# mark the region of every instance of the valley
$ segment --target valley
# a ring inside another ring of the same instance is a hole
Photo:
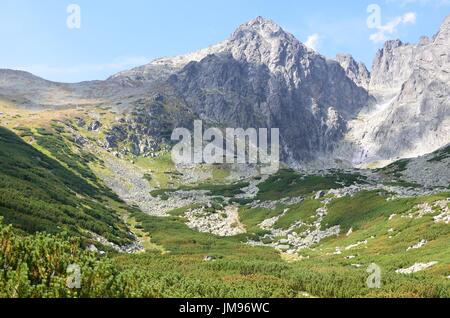
[[[450,188],[407,184],[396,175],[397,170],[389,168],[376,172],[367,170],[325,171],[319,174],[300,174],[286,167],[270,177],[262,176],[253,167],[205,166],[186,169],[186,174],[178,172],[162,150],[153,157],[138,157],[120,154],[105,148],[101,139],[102,129],[92,130],[90,123],[80,127],[77,123],[100,122],[102,127],[108,127],[114,115],[108,111],[93,108],[88,112],[84,110],[68,110],[67,114],[59,113],[55,120],[46,111],[32,112],[22,110],[2,116],[7,129],[3,128],[1,142],[13,137],[29,151],[30,164],[40,164],[49,160],[60,165],[88,184],[109,196],[102,204],[110,207],[109,217],[113,216],[122,233],[89,226],[76,232],[82,239],[81,246],[95,245],[96,252],[88,255],[121,270],[109,278],[127,284],[126,290],[116,289],[117,295],[151,297],[182,297],[186,296],[211,297],[376,297],[448,297],[450,282],[449,220]],[[24,230],[24,239],[37,231],[53,232],[53,219],[44,222],[40,228],[30,228],[26,219],[12,218],[3,212],[4,221]],[[367,275],[366,270],[373,262],[382,268],[382,288],[370,290],[365,284]],[[402,274],[398,272],[422,264],[432,264],[413,274]],[[136,241],[137,248],[129,248],[128,242],[115,240],[114,235],[122,235],[129,242]],[[11,169],[2,170],[2,181],[12,177]],[[40,209],[48,216],[53,215],[52,208],[44,205]],[[7,187],[5,183],[1,189],[1,197],[6,199]],[[55,168],[43,166],[43,170],[55,174]],[[119,197],[107,193],[107,187],[115,191]],[[11,159],[18,161],[16,154],[10,154]],[[198,178],[191,179],[188,174],[196,174]],[[78,197],[81,190],[73,189]],[[22,214],[31,210],[25,207]],[[86,160],[90,155],[96,160]],[[39,189],[39,183],[31,185]]]

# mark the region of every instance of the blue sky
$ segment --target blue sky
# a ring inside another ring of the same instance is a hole
[[[119,71],[143,64],[157,57],[176,55],[197,50],[226,39],[239,25],[259,15],[272,19],[303,42],[307,42],[320,53],[328,57],[334,57],[336,53],[349,52],[370,67],[374,55],[385,39],[399,38],[407,42],[416,42],[421,35],[432,36],[438,29],[444,17],[450,13],[450,0],[318,0],[312,1],[294,0],[265,1],[261,0],[72,0],[0,0],[0,35],[1,41],[0,68],[22,69],[51,80],[69,82],[98,79],[104,79]],[[68,29],[67,24],[67,7],[71,4],[80,5],[81,29]],[[368,13],[367,9],[372,3],[380,7],[380,21],[374,29],[367,26]]]

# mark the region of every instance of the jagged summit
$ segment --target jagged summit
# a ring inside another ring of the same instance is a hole
[[[450,37],[450,15],[448,15],[444,20],[438,32],[433,38],[433,42],[437,44],[447,44]]]
[[[383,47],[378,51],[373,64],[369,89],[369,93],[376,98],[376,104],[365,108],[359,115],[357,119],[348,123],[348,132],[344,144],[351,140],[353,149],[341,147],[341,154],[334,153],[330,157],[351,157],[352,166],[363,164],[380,165],[391,162],[399,158],[415,157],[432,152],[449,143],[450,129],[450,101],[449,97],[450,87],[450,16],[448,16],[432,40],[423,36],[416,44],[406,43],[399,40],[387,41]]]
[[[449,15],[445,17],[443,23],[441,25],[440,29],[441,31],[446,30],[450,30],[450,13]]]
[[[247,32],[256,33],[264,37],[273,37],[283,35],[284,31],[280,26],[273,21],[269,19],[264,18],[260,16],[256,17],[258,18],[253,19],[246,23],[245,23],[238,27],[231,37],[232,39],[238,37]]]
[[[280,26],[277,24],[272,20],[271,19],[260,16],[259,16],[254,19],[253,19],[246,23],[247,25],[252,26],[258,25],[263,26],[270,26],[276,29],[276,28],[280,29]]]
[[[259,16],[239,26],[231,35],[227,40],[200,50],[180,56],[159,58],[146,65],[129,70],[114,75],[109,79],[114,80],[154,80],[156,73],[160,77],[167,77],[168,74],[180,70],[190,62],[198,62],[209,55],[225,53],[231,54],[235,58],[239,60],[246,60],[252,62],[266,64],[272,69],[281,62],[279,56],[286,56],[286,58],[299,58],[299,56],[307,53],[314,54],[291,34],[285,31],[277,24],[272,20]]]

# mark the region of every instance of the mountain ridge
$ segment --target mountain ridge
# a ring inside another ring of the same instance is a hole
[[[121,112],[131,112],[145,100],[152,100],[154,96],[160,96],[192,111],[193,115],[209,122],[238,127],[279,127],[282,131],[283,160],[295,166],[304,165],[319,158],[327,166],[335,166],[337,161],[359,166],[378,161],[387,163],[405,156],[419,156],[443,146],[450,141],[446,137],[447,106],[445,98],[448,94],[447,64],[445,50],[448,46],[449,15],[432,39],[424,37],[416,44],[405,44],[399,40],[387,41],[374,58],[374,64],[370,73],[364,64],[356,61],[348,54],[339,54],[333,61],[310,49],[270,19],[259,17],[241,25],[224,41],[203,50],[175,57],[157,59],[145,65],[115,74],[106,80],[68,84],[56,83],[32,77],[33,81],[28,81],[26,73],[16,73],[25,77],[22,87],[16,87],[11,79],[0,72],[0,95],[13,100],[17,96],[24,98],[24,103],[36,107],[70,107],[76,105],[105,105]],[[418,104],[419,109],[431,109],[421,126],[417,126],[417,112],[404,105]],[[392,121],[400,118],[409,124],[401,126],[405,132],[392,130]],[[422,138],[427,139],[426,146],[421,150],[416,146]],[[370,119],[371,125],[358,124],[358,118]],[[439,131],[437,138],[425,136],[429,131]],[[348,145],[342,144],[349,138],[354,140]],[[405,144],[397,151],[399,140]],[[428,71],[426,80],[421,74]],[[405,143],[404,138],[413,138]]]

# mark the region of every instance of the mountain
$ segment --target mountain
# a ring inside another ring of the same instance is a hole
[[[450,127],[450,17],[447,17],[438,33],[430,40],[423,40],[415,45],[399,44],[392,49],[395,55],[383,63],[383,56],[390,54],[389,44],[378,54],[374,64],[374,75],[371,81],[372,87],[381,81],[385,82],[389,88],[396,88],[398,92],[392,104],[390,113],[379,128],[375,141],[381,145],[379,153],[387,158],[423,155],[443,146],[449,143]],[[395,72],[396,65],[401,61],[403,65],[403,72],[396,72],[390,81],[391,71]],[[389,71],[380,75],[383,64],[388,65]],[[406,53],[402,59],[403,52],[410,52],[411,56]],[[402,86],[395,86],[398,82]]]
[[[211,54],[215,54],[221,52],[227,42],[223,42],[216,45],[185,55],[168,58],[160,58],[153,61],[146,65],[120,72],[107,79],[111,81],[127,82],[133,84],[145,82],[149,82],[157,80],[166,79],[172,74],[180,70],[189,63],[193,61],[200,61],[207,56]]]
[[[94,105],[102,102],[101,94],[93,94],[94,91],[100,92],[102,88],[111,85],[100,81],[73,84],[59,83],[46,80],[27,72],[5,69],[0,69],[0,98],[11,101],[15,104],[28,108],[35,109],[56,108]]]
[[[308,48],[271,20],[258,17],[236,29],[227,40],[202,50],[182,56],[158,59],[146,65],[116,74],[104,81],[63,84],[45,81],[28,73],[0,70],[0,96],[26,106],[43,107],[106,106],[122,113],[128,119],[106,132],[107,145],[130,144],[131,152],[137,155],[145,154],[155,133],[154,126],[167,132],[175,127],[191,125],[194,118],[204,119],[206,126],[252,127],[280,128],[283,160],[294,167],[361,167],[385,165],[400,158],[418,156],[435,151],[449,142],[449,22],[450,16],[445,20],[439,32],[431,39],[424,37],[416,44],[405,44],[398,40],[388,41],[375,57],[371,72],[349,54],[338,54],[334,60],[328,59]]]
[[[169,82],[181,100],[199,117],[212,122],[233,127],[258,127],[280,128],[285,160],[312,160],[317,152],[326,152],[333,148],[333,144],[341,138],[346,128],[346,121],[354,116],[367,102],[369,98],[367,92],[354,83],[336,61],[329,60],[309,49],[297,40],[293,35],[286,32],[272,21],[259,17],[238,28],[226,42],[217,47],[216,52],[199,61],[193,61],[186,65],[182,70],[170,77]]]

